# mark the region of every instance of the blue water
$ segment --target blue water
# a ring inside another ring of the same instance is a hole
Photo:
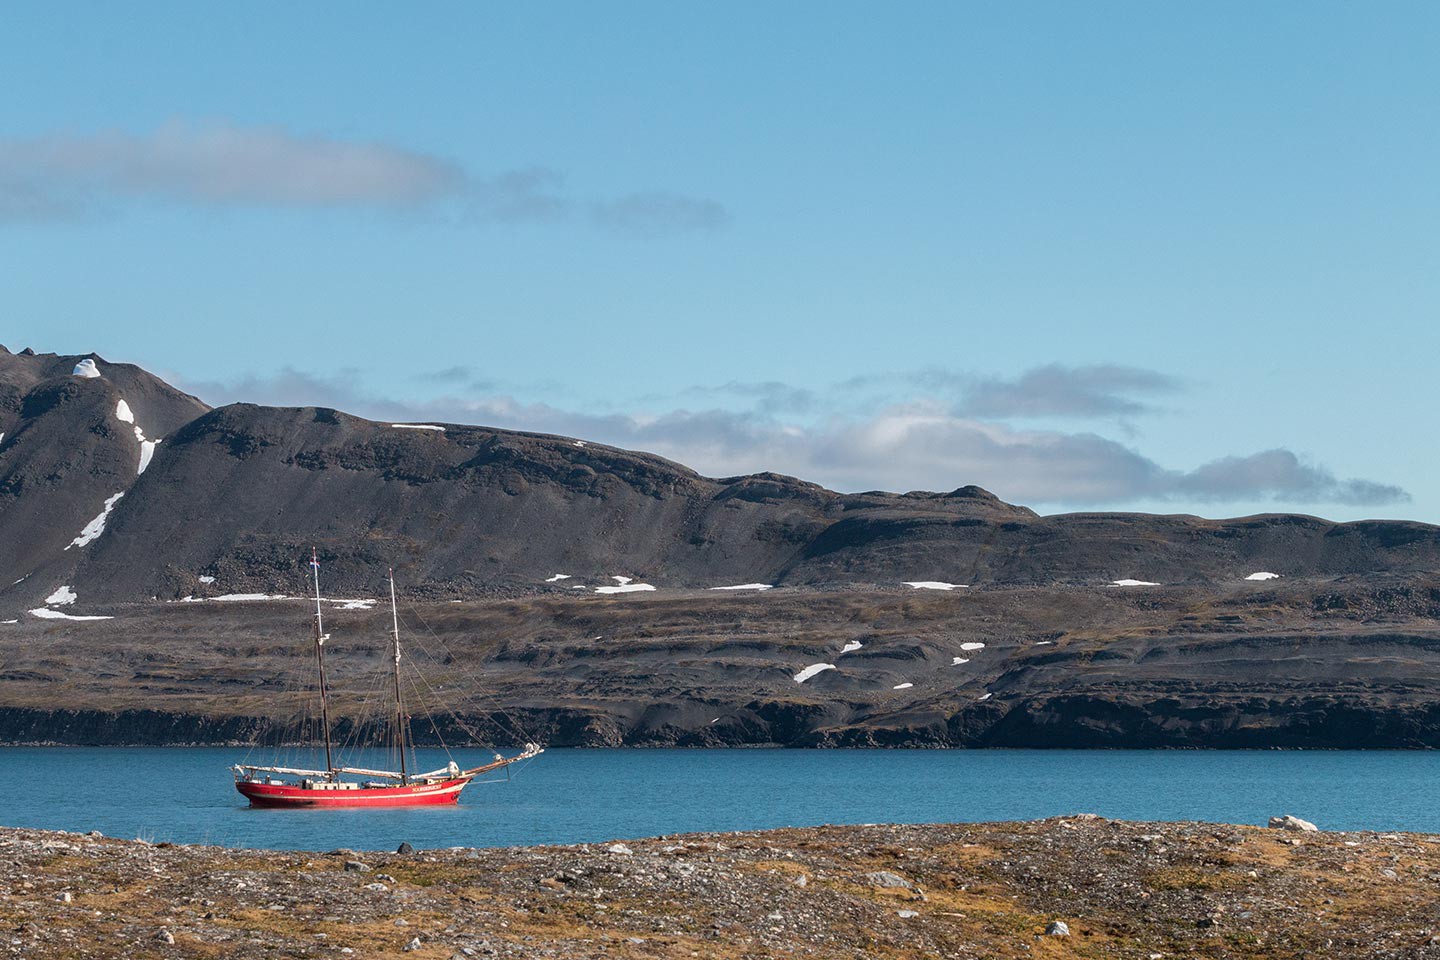
[[[1118,818],[1263,824],[1271,814],[1293,813],[1328,829],[1440,831],[1440,752],[887,751],[707,750],[552,750],[525,766],[510,782],[473,784],[457,808],[299,811],[250,809],[234,788],[228,765],[246,759],[245,749],[217,748],[0,748],[0,825],[102,832],[109,836],[262,848],[317,849],[391,849],[404,840],[420,848],[595,841],[689,831],[736,830],[831,823],[971,821],[1024,819],[1087,811]],[[421,760],[439,768],[446,758],[422,752]],[[482,760],[461,753],[461,763]]]

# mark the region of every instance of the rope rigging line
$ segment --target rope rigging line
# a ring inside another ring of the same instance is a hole
[[[463,718],[450,704],[450,698],[444,697],[430,682],[424,671],[420,671],[417,666],[417,673],[428,688],[430,695],[441,703],[450,717],[477,745],[481,743],[482,739],[481,735],[472,727]],[[422,642],[413,646],[430,663],[438,667],[444,665],[437,662],[432,652],[425,648]],[[462,690],[461,697],[465,696]]]
[[[430,682],[426,674],[417,668],[416,673],[425,684],[430,696],[443,705],[446,712],[458,727],[478,746],[482,744],[482,737],[450,704],[450,698],[443,696],[441,691],[436,689]],[[431,663],[440,666],[435,660],[433,654],[421,645],[420,649],[423,656]]]
[[[426,671],[420,669],[417,663],[414,669],[415,674],[425,683],[432,697],[440,702],[453,721],[479,746],[483,741],[480,734],[450,704],[452,698],[445,696],[430,683]],[[518,735],[521,743],[528,743],[533,741],[511,714],[507,714],[493,697],[494,708],[510,721],[514,729],[507,731],[486,712],[485,708],[461,691],[461,696],[469,701],[471,709],[486,717],[486,721],[502,735]],[[409,649],[416,651],[438,670],[448,666],[417,636],[415,642],[410,645]],[[533,761],[532,757],[506,766],[504,779],[509,781]],[[417,617],[441,648],[451,663],[457,662],[454,655],[416,612]],[[502,778],[496,777],[476,782],[482,783],[497,782]],[[477,686],[480,681],[461,669]],[[426,702],[425,697],[419,697],[422,703]],[[431,716],[432,725],[435,719]],[[413,608],[407,608],[413,613]]]
[[[406,603],[406,611],[413,616],[449,659],[454,668],[460,672],[474,690],[485,691],[485,685],[481,680],[468,670],[440,636],[432,628],[414,605]],[[482,692],[478,695],[484,697],[510,726],[508,731],[491,716],[486,719],[501,733],[516,736],[519,743],[532,742],[533,739],[523,725],[504,706],[494,695]],[[472,696],[468,697],[474,707],[482,707]],[[435,658],[426,651],[433,663]]]
[[[512,715],[508,714],[498,700],[485,694],[491,705],[483,705],[463,688],[455,688],[462,706],[481,718],[481,723],[488,724],[500,738],[511,737],[517,738],[518,743],[530,743],[531,738]],[[452,721],[476,743],[488,742],[451,703],[453,697],[441,698]],[[456,661],[455,655],[445,648],[445,660],[439,657],[421,641],[418,648],[424,657],[440,671],[452,668]],[[496,713],[511,725],[508,731],[504,724],[494,718]],[[471,678],[472,684],[479,685],[478,679]]]

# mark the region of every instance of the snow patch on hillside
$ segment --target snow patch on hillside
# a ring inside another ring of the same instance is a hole
[[[93,621],[114,619],[112,616],[94,615],[73,615],[42,607],[30,610],[29,613],[38,618],[47,619],[60,619],[72,621]]]
[[[78,598],[72,586],[66,585],[62,585],[43,601],[48,605],[67,605],[75,602]]]
[[[765,591],[773,588],[773,584],[757,583],[749,583],[736,585],[711,587],[710,590],[721,591],[740,591],[744,590]]]
[[[1250,581],[1265,581],[1279,578],[1280,575],[1272,572],[1261,571],[1250,574],[1243,579]]]
[[[859,641],[850,641],[845,644],[841,652],[842,655],[846,653],[852,652],[863,648],[863,643]]]
[[[563,574],[555,574],[544,581],[548,583],[552,583],[571,578],[571,575]]]
[[[132,425],[136,439],[141,448],[137,472],[137,476],[143,474],[153,458],[156,446],[161,440],[147,440],[143,429],[136,424],[133,412],[126,401],[122,398],[118,401],[115,413],[116,418],[121,421]]]
[[[213,576],[202,575],[197,578],[200,583],[209,584],[213,584],[217,579]]]
[[[818,663],[806,667],[794,676],[795,683],[803,683],[824,671],[837,669],[834,664],[822,663]]]
[[[892,687],[893,690],[900,690],[912,688],[914,684],[910,682],[903,682],[905,683],[898,684]]]
[[[1128,578],[1112,581],[1111,586],[1120,587],[1151,586],[1158,586],[1162,584],[1154,582]]]
[[[123,491],[113,495],[105,501],[102,511],[83,528],[80,534],[68,545],[63,549],[67,551],[73,547],[83,547],[94,541],[104,532],[107,519],[118,500],[125,495]]]
[[[286,595],[272,595],[260,593],[236,593],[207,598],[197,598],[192,595],[181,598],[178,602],[186,603],[221,602],[270,601],[285,600],[292,599]]]
[[[650,584],[626,582],[613,586],[603,586],[595,588],[596,594],[616,594],[653,591],[657,588]]]
[[[956,656],[952,658],[952,665],[960,665],[971,662],[969,658]]]
[[[85,358],[76,364],[72,371],[73,376],[85,378],[93,378],[100,377],[101,374],[93,359]]]
[[[410,424],[392,423],[390,426],[395,429],[425,430],[441,432],[445,432],[446,428],[444,426],[429,424]]]
[[[969,585],[951,583],[939,581],[905,581],[905,585],[909,586],[915,589],[921,589],[949,591],[959,588],[964,588]]]
[[[972,641],[970,642],[965,642],[960,645],[960,649],[963,651],[973,651],[982,649],[985,647],[985,643]]]
[[[141,439],[141,450],[137,473],[137,476],[144,473],[153,458],[157,444],[162,442],[158,440],[152,441]],[[141,432],[138,427],[136,428],[137,436]]]

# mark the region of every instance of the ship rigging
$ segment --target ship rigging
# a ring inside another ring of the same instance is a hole
[[[325,762],[324,769],[243,763],[232,766],[236,789],[257,807],[415,806],[457,803],[463,789],[477,777],[538,756],[544,748],[528,741],[521,751],[508,757],[497,753],[490,762],[463,770],[452,758],[446,766],[425,772],[411,772],[407,759],[412,744],[401,679],[402,645],[393,569],[389,571],[388,582],[391,611],[390,649],[394,744],[398,747],[398,771],[337,764],[330,712],[330,692],[326,668],[326,643],[331,637],[325,633],[318,554],[312,549],[311,567],[315,597],[314,634],[313,638]]]

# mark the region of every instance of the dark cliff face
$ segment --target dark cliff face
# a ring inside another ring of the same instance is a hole
[[[1440,582],[1432,576],[1238,582],[1134,590],[1084,586],[994,587],[964,593],[879,589],[782,588],[754,596],[680,590],[614,598],[560,594],[450,603],[401,598],[401,619],[410,668],[412,728],[420,741],[467,742],[467,727],[506,745],[536,739],[555,746],[718,746],[747,744],[828,747],[1436,748],[1440,746]],[[0,742],[183,743],[301,737],[314,667],[307,600],[113,605],[114,620],[77,624],[28,617],[0,628]],[[326,606],[332,716],[341,739],[374,715],[364,700],[387,667],[388,609]],[[797,683],[807,665],[834,665]]]

